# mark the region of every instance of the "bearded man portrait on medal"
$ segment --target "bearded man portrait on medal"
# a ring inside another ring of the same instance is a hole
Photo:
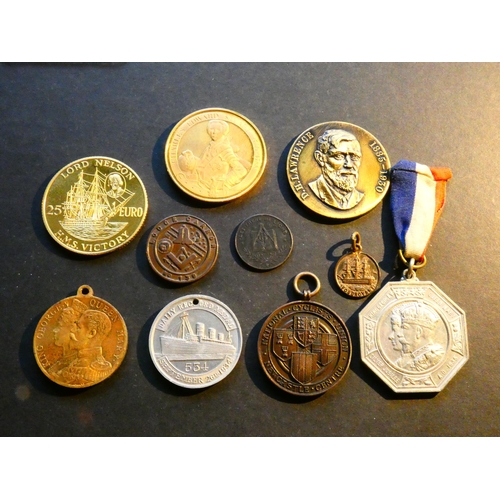
[[[314,158],[321,169],[321,175],[308,184],[315,195],[324,203],[338,209],[347,210],[357,206],[365,194],[356,189],[359,175],[359,168],[361,164],[361,145],[354,135],[346,131],[338,129],[331,129],[326,131],[318,138]]]

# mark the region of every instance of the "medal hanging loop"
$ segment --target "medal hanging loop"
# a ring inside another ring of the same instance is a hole
[[[416,276],[416,270],[421,268],[425,266],[427,261],[425,254],[421,263],[416,263],[414,257],[408,260],[404,257],[401,248],[399,251],[399,256],[404,265],[408,268],[403,271],[403,276],[400,281],[403,281],[408,279],[419,280]]]
[[[308,272],[302,272],[297,274],[294,280],[294,288],[297,293],[302,296],[304,300],[310,300],[312,296],[316,295],[320,291],[321,285],[319,279],[315,274]],[[315,287],[312,291],[307,288],[304,290],[299,290],[298,283],[300,279],[306,278],[306,277],[311,279],[315,282]]]
[[[354,232],[351,237],[352,241],[352,246],[351,248],[352,252],[361,252],[362,248],[361,241],[361,237],[359,233],[358,232]]]

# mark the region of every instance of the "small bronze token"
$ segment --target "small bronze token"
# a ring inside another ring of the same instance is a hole
[[[249,266],[258,270],[268,270],[276,268],[285,262],[292,252],[293,244],[293,239],[292,234],[288,226],[280,219],[274,216],[266,214],[258,214],[250,217],[242,222],[238,228],[235,237],[235,246],[238,254],[243,261]]]
[[[372,257],[362,252],[361,237],[359,233],[355,232],[352,236],[352,242],[351,253],[344,255],[338,260],[334,273],[337,284],[342,291],[347,295],[354,298],[361,298],[366,297],[373,293],[378,287],[380,279],[380,270],[378,265]]]
[[[128,335],[125,323],[121,315],[111,304],[100,298],[95,297],[91,286],[83,285],[78,288],[77,295],[61,300],[50,308],[43,316],[36,327],[33,344],[36,362],[44,374],[55,383],[72,388],[84,388],[97,384],[110,376],[118,369],[126,354],[128,343]]]
[[[212,228],[203,220],[195,216],[182,214],[168,217],[159,222],[150,233],[147,246],[147,256],[150,264],[155,272],[168,281],[175,283],[187,283],[196,281],[206,275],[212,268],[217,260],[218,252],[218,243],[216,235]]]
[[[313,396],[323,393],[339,383],[349,368],[352,354],[352,346],[350,336],[346,326],[340,317],[324,305],[308,300],[320,290],[320,282],[313,273],[303,272],[295,276],[294,285],[296,292],[302,295],[304,300],[291,302],[276,309],[266,320],[260,332],[258,343],[258,354],[261,365],[269,379],[276,385],[288,393],[303,396]],[[306,277],[314,279],[317,285],[313,291],[306,290],[302,291],[298,289],[298,281]]]
[[[300,134],[291,147],[287,159],[287,172],[289,183],[294,193],[302,203],[314,212],[329,218],[342,219],[354,218],[363,214],[374,208],[383,198],[389,187],[389,170],[391,166],[388,156],[380,142],[367,131],[355,125],[342,122],[327,122],[311,127]]]
[[[235,199],[251,190],[260,179],[264,171],[267,159],[266,147],[262,136],[256,126],[245,117],[233,111],[217,108],[211,108],[193,112],[178,122],[168,137],[165,148],[166,168],[172,179],[179,188],[189,195],[197,199],[209,202],[223,202]]]
[[[76,253],[88,255],[98,255],[110,252],[126,245],[136,236],[145,221],[148,208],[147,194],[143,183],[134,171],[122,162],[108,157],[86,157],[70,163],[58,172],[50,182],[45,191],[42,202],[42,214],[44,223],[50,235],[63,247]]]

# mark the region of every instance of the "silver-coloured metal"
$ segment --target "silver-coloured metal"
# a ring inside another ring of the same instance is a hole
[[[168,380],[177,385],[188,388],[201,388],[210,386],[222,380],[233,370],[240,356],[242,348],[242,331],[236,316],[223,302],[205,295],[193,294],[176,299],[163,308],[154,321],[150,332],[149,343],[150,355],[158,371]]]
[[[399,282],[388,282],[359,314],[360,328],[360,343],[362,360],[396,393],[440,392],[466,362],[469,356],[465,313],[441,290],[433,282],[409,279]]]

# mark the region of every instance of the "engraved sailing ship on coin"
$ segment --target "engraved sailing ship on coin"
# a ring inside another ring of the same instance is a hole
[[[199,359],[203,360],[214,359],[224,359],[226,355],[230,354],[234,355],[236,350],[232,343],[232,337],[231,332],[219,332],[213,327],[209,327],[203,322],[196,322],[194,332],[189,319],[189,314],[186,312],[180,315],[181,324],[178,330],[174,335],[169,332],[160,337],[161,346],[163,355],[167,355],[171,361],[181,361]]]
[[[71,187],[66,196],[66,200],[63,204],[63,219],[60,223],[64,230],[76,238],[84,240],[99,241],[115,236],[127,226],[129,222],[113,222],[109,220],[121,210],[135,194],[125,188],[125,179],[118,173],[112,173],[107,176],[103,174],[96,168],[94,174],[87,174],[80,172],[78,179]],[[111,189],[106,191],[107,184]],[[87,180],[84,176],[92,178]]]
[[[147,193],[141,180],[131,167],[118,160],[102,156],[91,156],[71,162],[56,173],[45,190],[41,206],[44,225],[52,238],[63,247],[73,252],[86,255],[101,255],[118,249],[125,246],[136,236],[143,225],[147,216],[148,206]]]

